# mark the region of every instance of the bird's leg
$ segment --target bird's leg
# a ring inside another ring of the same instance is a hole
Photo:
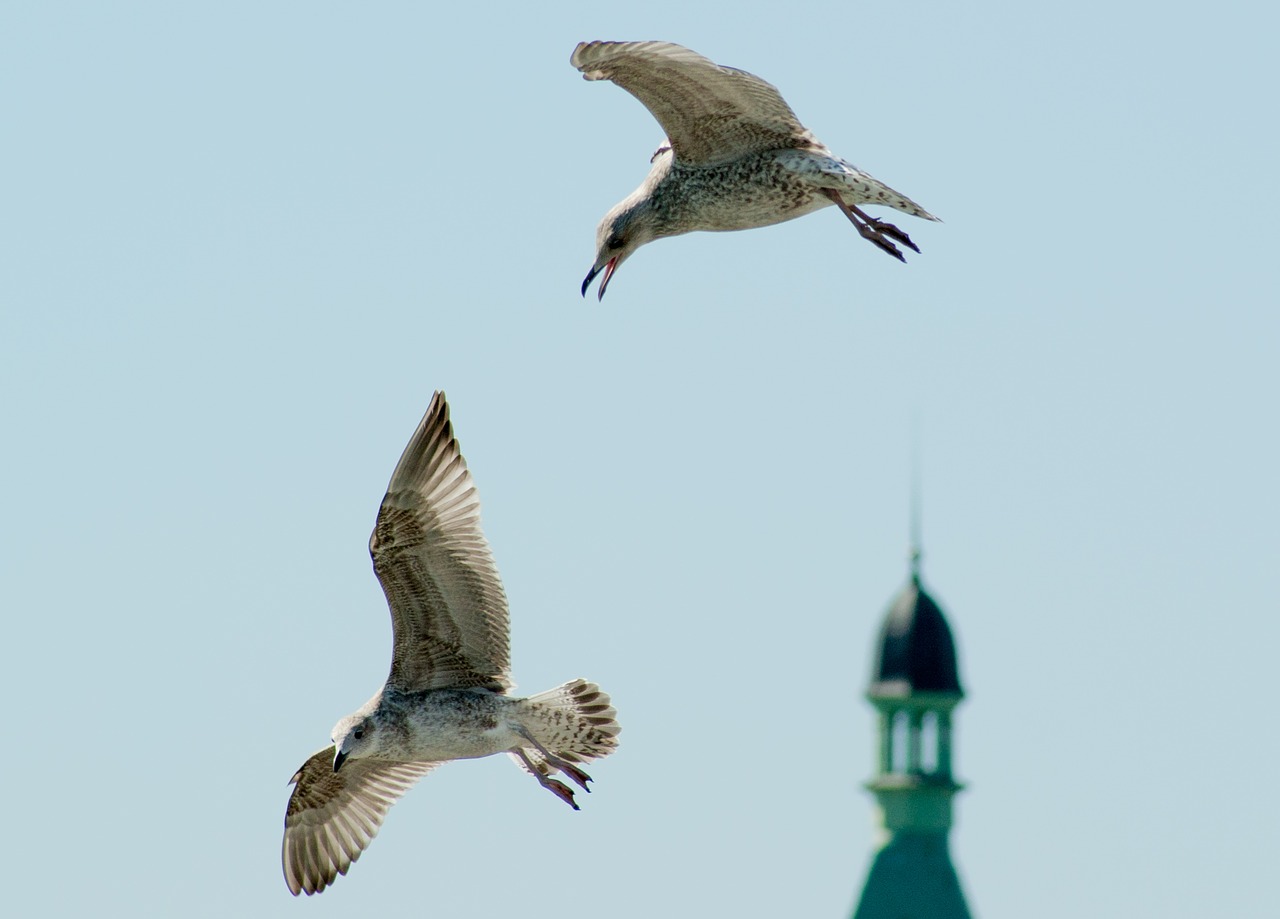
[[[574,791],[563,783],[544,774],[532,761],[522,748],[514,747],[510,751],[522,761],[527,769],[539,782],[542,786],[550,791],[575,810],[581,810],[574,800]]]
[[[916,252],[920,252],[919,248],[913,243],[907,234],[892,224],[867,215],[856,206],[847,204],[837,191],[823,188],[823,193],[827,195],[856,227],[862,237],[868,240],[889,254],[905,262],[903,255],[889,239],[896,240]]]
[[[527,740],[549,765],[564,772],[584,790],[590,793],[590,789],[587,784],[592,780],[590,776],[573,764],[552,753],[536,740],[528,730],[522,727],[517,729],[518,733]]]

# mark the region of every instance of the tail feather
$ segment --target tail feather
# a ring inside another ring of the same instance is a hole
[[[938,218],[906,196],[850,163],[834,156],[820,163],[819,171],[823,178],[819,179],[817,184],[839,191],[848,203],[858,205],[869,204],[887,206],[923,219],[941,222]]]
[[[524,701],[522,720],[538,742],[556,756],[573,763],[583,763],[609,755],[617,748],[620,729],[610,697],[595,684],[583,679],[576,679],[553,689],[530,697]],[[541,775],[548,776],[558,772],[535,750],[526,748],[525,752]],[[528,771],[521,758],[511,755],[514,761]]]
[[[854,192],[854,197],[858,199],[854,203],[860,204],[864,203],[887,206],[917,217],[931,221],[940,222],[938,218],[904,195],[865,173],[861,173],[859,176],[846,178],[846,187]]]

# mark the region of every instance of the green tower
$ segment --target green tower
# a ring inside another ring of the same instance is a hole
[[[875,776],[865,785],[877,798],[881,830],[877,848],[853,919],[971,919],[949,850],[948,836],[952,823],[952,797],[963,787],[952,777],[953,711],[963,697],[953,636],[941,610],[920,584],[919,551],[913,552],[909,584],[892,600],[881,628],[867,697],[877,712],[878,753]]]

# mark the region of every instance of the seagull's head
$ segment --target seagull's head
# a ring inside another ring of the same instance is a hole
[[[653,206],[655,189],[664,181],[673,168],[674,156],[670,143],[665,140],[651,158],[652,167],[644,182],[630,195],[611,209],[600,222],[596,233],[597,257],[582,285],[583,297],[596,275],[604,272],[598,291],[598,299],[602,300],[610,279],[620,264],[638,248],[654,239],[687,231],[670,226]]]
[[[335,751],[333,770],[335,774],[346,760],[366,755],[375,749],[377,741],[377,728],[372,717],[358,713],[344,718],[335,725],[332,734]]]
[[[591,282],[603,271],[603,277],[598,288],[598,299],[602,300],[610,280],[620,264],[642,245],[653,240],[658,234],[648,198],[637,200],[632,196],[617,205],[607,213],[597,228],[597,257],[582,285],[581,292],[584,297]]]

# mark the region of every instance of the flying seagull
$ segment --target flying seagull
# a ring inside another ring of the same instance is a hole
[[[390,607],[393,630],[392,663],[385,686],[357,711],[340,720],[332,730],[332,745],[312,755],[290,780],[295,786],[287,806],[282,852],[284,878],[292,894],[320,892],[347,870],[374,838],[390,806],[420,778],[445,761],[505,753],[575,811],[574,790],[551,776],[560,771],[586,791],[590,777],[576,765],[614,752],[620,730],[609,696],[582,678],[528,698],[510,697],[508,610],[504,591],[480,524],[478,496],[452,430],[444,394],[437,391],[395,469],[379,511],[370,543],[373,565]]]
[[[914,202],[834,154],[801,124],[774,86],[745,71],[719,65],[679,45],[665,42],[594,42],[577,44],[570,61],[589,80],[610,80],[640,99],[668,135],[651,159],[652,169],[642,185],[607,213],[597,228],[597,257],[582,286],[582,295],[601,270],[600,300],[616,268],[639,247],[656,239],[700,230],[721,231],[748,229],[783,222],[833,204],[845,214],[863,237],[894,257],[905,261],[895,242],[920,252],[909,236],[894,225],[863,213],[860,204],[885,205],[928,220],[938,220]]]

